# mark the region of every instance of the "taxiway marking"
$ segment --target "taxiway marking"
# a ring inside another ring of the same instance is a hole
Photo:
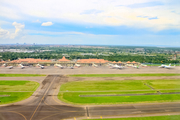
[[[43,97],[38,105],[35,110],[33,114],[30,119],[31,120],[32,120],[33,117],[41,103],[45,96],[49,90],[56,77],[55,77],[51,83],[46,91],[43,96]]]

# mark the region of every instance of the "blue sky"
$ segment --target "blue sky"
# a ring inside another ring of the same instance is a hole
[[[10,0],[0,0],[0,44],[26,43],[49,44],[70,44],[113,45],[134,45],[157,46],[180,46],[180,1],[178,0],[125,0],[127,1],[121,0],[72,0],[30,0],[26,1],[24,0],[18,0],[14,1]]]

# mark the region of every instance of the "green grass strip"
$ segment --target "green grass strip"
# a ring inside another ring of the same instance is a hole
[[[102,119],[105,120],[179,120],[180,119],[180,115],[169,115],[171,116],[167,115],[169,116],[157,116],[143,117],[137,117],[123,118],[106,118],[108,119],[104,118]],[[89,119],[92,120],[103,120],[101,119]],[[90,120],[88,119],[83,119],[86,120]]]
[[[0,95],[10,95],[6,97],[0,97],[0,105],[5,104],[7,104],[17,102],[28,98],[34,93],[32,92],[0,92]]]
[[[180,76],[180,74],[166,73],[158,73],[156,74],[82,74],[68,75],[71,77],[137,77],[152,76]]]
[[[127,94],[156,93],[159,91],[163,93],[175,92],[179,92],[180,88],[180,80],[112,80],[101,80],[97,81],[75,81],[66,83],[62,85],[61,86],[60,91],[58,97],[62,101],[74,104],[119,104],[138,103],[165,102],[169,102],[180,101],[180,94],[170,94],[150,95],[144,95],[132,96],[128,95],[124,96],[115,96],[87,97],[80,97],[80,95],[106,95],[123,94]],[[148,87],[151,86],[152,88]]]
[[[146,64],[144,65],[151,66],[161,66],[162,64]],[[176,65],[174,66],[180,66],[180,64],[172,64],[172,66]],[[164,64],[163,65],[167,65],[168,66],[170,64]]]
[[[162,95],[149,95],[131,96],[112,96],[94,97],[80,97],[80,95],[96,95],[100,94],[101,95],[105,93],[102,93],[84,93],[80,92],[74,93],[69,92],[65,93],[59,93],[58,98],[63,101],[72,104],[85,105],[89,104],[94,105],[114,104],[124,104],[141,103],[149,103],[166,102],[171,102],[180,101],[180,94],[176,94]],[[116,91],[115,95],[117,93]],[[113,94],[115,93],[110,93]],[[106,94],[107,96],[107,93]]]
[[[5,81],[0,81],[0,92],[4,92],[11,91],[15,92],[20,91],[34,91],[39,87],[39,83],[38,82],[30,81],[15,81],[7,80]]]
[[[34,77],[45,76],[47,75],[34,74],[0,74],[0,77]]]

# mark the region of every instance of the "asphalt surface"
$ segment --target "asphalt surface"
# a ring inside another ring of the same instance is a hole
[[[89,66],[72,69],[68,69],[66,68],[64,69],[57,68],[50,66],[48,66],[44,68],[46,69],[42,69],[34,67],[28,67],[24,69],[22,69],[15,67],[13,69],[9,69],[1,67],[0,68],[0,73],[10,74],[14,73],[15,74],[30,74],[28,73],[35,74],[52,74],[50,75],[57,74],[65,75],[76,74],[127,74],[150,73],[180,73],[180,66],[178,66],[173,69],[158,68],[157,66],[149,67],[141,67],[138,69],[130,67],[128,67],[124,69],[110,69],[109,67],[105,66],[100,66],[96,68],[92,67],[87,67]]]
[[[68,81],[67,77],[62,75],[48,75],[43,81],[41,85],[35,93],[28,99],[11,105],[5,106],[0,106],[0,120],[52,120],[69,119],[74,120],[84,118],[97,118],[112,117],[131,116],[142,115],[140,116],[147,115],[156,115],[161,114],[165,115],[176,114],[180,114],[180,103],[168,103],[146,104],[118,105],[110,106],[112,105],[104,106],[75,106],[63,104],[62,102],[57,99],[57,97],[60,85]]]

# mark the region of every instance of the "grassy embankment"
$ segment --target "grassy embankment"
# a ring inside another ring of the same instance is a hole
[[[139,103],[166,102],[179,101],[180,99],[180,94],[152,95],[144,95],[132,96],[128,95],[124,96],[89,96],[83,97],[79,95],[107,95],[128,94],[132,94],[153,93],[157,93],[157,91],[160,91],[161,93],[166,92],[180,92],[180,80],[125,80],[117,81],[119,80],[107,81],[103,80],[101,81],[78,81],[70,82],[66,83],[61,86],[60,91],[58,97],[62,101],[74,104],[112,104],[133,103]],[[153,88],[151,88],[147,86],[151,86]]]
[[[36,77],[45,76],[47,75],[34,74],[0,74],[0,77]]]
[[[106,118],[108,119],[104,118],[102,119],[107,120],[179,120],[180,116],[180,115],[169,115],[171,116],[167,115],[169,116],[157,116],[143,117],[138,117],[124,118]],[[86,120],[103,120],[101,119],[83,119]]]
[[[156,73],[158,74],[154,73],[156,74],[82,74],[68,75],[71,77],[143,77],[148,76],[146,77],[155,76],[180,76],[180,74],[168,73]]]
[[[0,81],[0,105],[3,104],[5,104],[17,102],[25,99],[31,96],[35,90],[39,87],[39,83],[31,81]]]

